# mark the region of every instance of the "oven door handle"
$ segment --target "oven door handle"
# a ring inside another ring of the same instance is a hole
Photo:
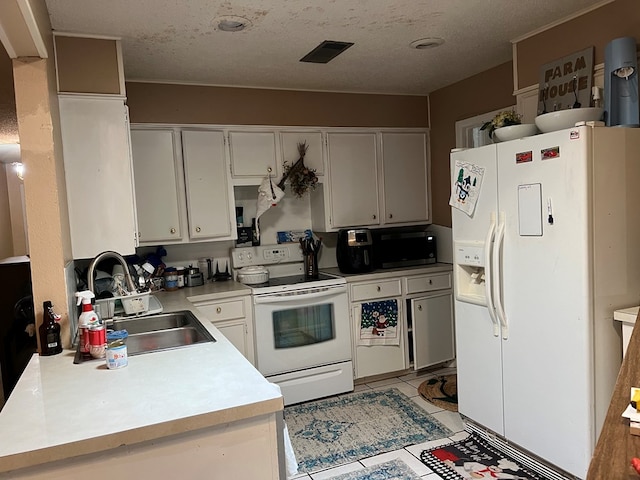
[[[280,303],[289,302],[297,302],[331,296],[348,292],[346,286],[342,287],[321,287],[316,289],[312,289],[311,293],[304,293],[288,292],[259,295],[254,295],[254,304],[261,304]]]

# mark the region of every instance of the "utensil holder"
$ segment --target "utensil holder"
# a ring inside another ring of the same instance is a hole
[[[318,270],[317,253],[304,253],[304,273],[306,279],[318,279]]]

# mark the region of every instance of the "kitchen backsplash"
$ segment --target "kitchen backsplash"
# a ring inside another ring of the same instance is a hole
[[[277,232],[282,231],[311,229],[311,217],[309,195],[297,199],[287,188],[286,194],[278,204],[265,212],[260,218],[260,240],[262,245],[277,244]],[[235,241],[212,242],[168,245],[164,245],[168,255],[163,259],[167,265],[178,266],[197,265],[198,258],[214,258],[214,263],[219,260],[221,270],[229,259],[229,250],[235,247]],[[234,190],[236,207],[243,207],[243,225],[250,228],[252,218],[255,218],[258,190],[257,186],[236,186]],[[322,240],[323,245],[319,258],[319,268],[328,268],[337,266],[335,251],[337,234],[323,232],[317,234]],[[155,247],[139,247],[136,252],[141,256],[155,252]]]

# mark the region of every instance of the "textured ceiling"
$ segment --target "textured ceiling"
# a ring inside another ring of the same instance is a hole
[[[330,91],[405,94],[425,94],[510,60],[512,53],[510,40],[578,12],[603,0],[242,0],[46,0],[54,30],[66,32],[115,36],[122,38],[126,79],[256,87]],[[298,60],[324,40],[354,42],[353,46],[328,64],[302,63]],[[215,20],[224,14],[247,18],[251,24],[245,31],[231,33],[219,31]],[[427,37],[441,37],[446,42],[438,48],[418,50],[409,47],[410,42]]]

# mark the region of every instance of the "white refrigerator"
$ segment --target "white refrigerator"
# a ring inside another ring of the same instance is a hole
[[[472,424],[569,473],[584,479],[607,409],[621,362],[621,333],[613,318],[614,310],[639,304],[640,296],[640,129],[583,126],[482,147],[451,152],[452,216],[454,251],[455,310],[459,411]]]

